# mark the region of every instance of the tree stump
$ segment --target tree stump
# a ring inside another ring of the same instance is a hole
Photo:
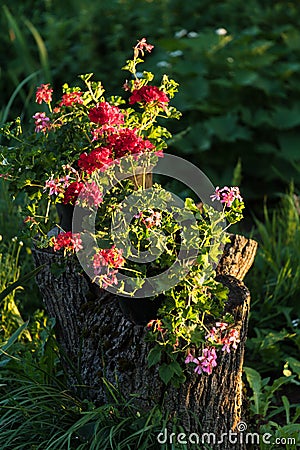
[[[231,242],[225,246],[224,253],[217,270],[217,280],[229,287],[229,298],[225,309],[234,316],[235,326],[240,332],[240,342],[237,349],[229,354],[222,354],[218,359],[218,364],[211,375],[199,375],[191,373],[184,384],[179,389],[164,385],[158,374],[158,367],[147,368],[147,357],[151,344],[144,341],[147,330],[144,326],[136,325],[125,318],[119,306],[117,297],[93,285],[83,274],[75,257],[66,262],[65,271],[59,274],[55,274],[57,267],[63,263],[63,257],[52,252],[33,249],[33,255],[36,265],[46,264],[45,268],[37,275],[37,280],[48,315],[56,319],[56,336],[62,350],[64,364],[69,374],[70,387],[76,394],[100,404],[110,400],[103,379],[104,378],[117,387],[124,398],[129,399],[134,395],[135,404],[144,410],[158,404],[172,416],[177,416],[186,433],[214,433],[216,441],[221,438],[222,434],[237,430],[237,425],[243,419],[242,370],[250,304],[250,293],[242,281],[253,262],[256,253],[257,243],[242,236],[231,235]],[[213,449],[232,449],[232,443],[226,441],[226,435],[223,442],[214,444]],[[245,449],[245,443],[236,443],[234,449]]]

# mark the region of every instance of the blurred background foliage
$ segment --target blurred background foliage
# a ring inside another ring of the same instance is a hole
[[[297,1],[269,0],[251,0],[244,2],[235,0],[186,2],[179,0],[118,0],[91,2],[87,0],[48,0],[34,1],[23,0],[3,3],[1,13],[1,48],[5,49],[0,56],[0,87],[3,97],[0,122],[21,115],[29,122],[34,111],[34,95],[36,84],[51,82],[59,97],[62,83],[76,83],[78,74],[93,71],[96,79],[102,80],[109,94],[121,93],[125,77],[120,69],[137,39],[145,36],[155,47],[152,56],[147,58],[145,68],[155,72],[158,79],[165,71],[179,82],[180,88],[175,100],[176,105],[183,113],[183,119],[171,125],[174,138],[168,151],[189,159],[206,172],[215,184],[241,183],[249,206],[255,208],[265,194],[271,197],[284,190],[292,177],[298,188],[300,179],[300,85],[298,81],[300,73],[300,10]]]
[[[145,69],[154,72],[158,82],[162,73],[169,73],[180,85],[174,104],[184,113],[182,119],[172,124],[173,139],[169,142],[169,152],[183,157],[193,162],[208,175],[215,185],[233,184],[240,186],[247,205],[246,219],[239,232],[252,236],[260,243],[256,260],[245,281],[251,291],[252,303],[245,361],[245,370],[252,421],[261,432],[276,432],[278,436],[292,436],[298,426],[300,414],[300,323],[299,319],[300,271],[300,203],[299,199],[300,171],[300,3],[295,0],[200,0],[196,2],[177,0],[101,0],[92,2],[87,0],[5,0],[1,2],[0,27],[0,124],[19,116],[32,127],[32,115],[36,112],[35,87],[42,83],[52,83],[58,99],[62,83],[76,83],[80,73],[94,72],[96,79],[102,80],[108,94],[121,94],[125,76],[120,69],[137,39],[144,37],[155,46],[151,57],[146,58]],[[0,447],[4,449],[22,449],[25,439],[30,449],[40,442],[42,448],[111,448],[108,442],[127,443],[132,433],[132,447],[147,429],[147,439],[156,441],[149,428],[159,429],[163,419],[157,412],[141,420],[133,410],[116,398],[115,405],[104,405],[102,412],[76,398],[65,398],[66,389],[53,332],[53,323],[46,317],[35,282],[32,278],[1,301],[0,366],[0,392],[1,396]],[[11,201],[4,181],[0,179],[0,263],[0,292],[33,269],[29,242],[20,243],[15,237],[22,228],[21,210],[22,198]],[[106,430],[97,445],[90,440],[91,430]],[[69,447],[49,446],[49,439],[72,442]],[[173,182],[172,187],[185,196],[182,187]],[[78,440],[82,434],[86,434],[81,447]],[[107,408],[117,413],[108,416]],[[148,441],[145,448],[152,448]]]

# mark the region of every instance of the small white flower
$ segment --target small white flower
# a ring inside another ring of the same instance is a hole
[[[193,31],[192,31],[188,33],[187,36],[187,37],[191,38],[195,38],[198,37],[198,33]]]
[[[227,60],[227,62],[232,63],[234,62],[234,59],[232,57],[228,57]]]
[[[227,30],[224,28],[217,28],[215,31],[216,34],[220,36],[225,36],[227,34]]]
[[[175,38],[179,38],[177,39],[184,37],[186,34],[187,36],[187,31],[186,29],[182,29],[182,30],[176,32],[175,34]]]
[[[168,54],[172,57],[178,57],[183,55],[183,52],[180,50],[176,50],[171,52]]]

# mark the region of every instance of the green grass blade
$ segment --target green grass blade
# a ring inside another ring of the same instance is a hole
[[[39,273],[46,265],[41,265],[28,273],[22,277],[21,276],[18,280],[11,284],[5,289],[0,293],[0,302],[8,295],[12,292],[17,288],[24,285],[27,281]]]

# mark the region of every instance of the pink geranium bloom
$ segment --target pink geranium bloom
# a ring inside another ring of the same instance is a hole
[[[46,131],[50,129],[51,127],[50,119],[46,116],[45,112],[37,112],[36,114],[32,116],[35,120],[35,132],[37,133],[41,132],[46,133]]]
[[[243,201],[242,196],[241,198],[240,192],[238,187],[232,187],[230,188],[226,186],[225,186],[221,189],[218,187],[216,187],[215,192],[209,197],[213,200],[211,201],[218,200],[226,206],[230,208],[235,199],[238,199],[239,201]]]
[[[194,362],[195,357],[190,353],[188,353],[185,360],[185,364],[190,364],[188,363]]]
[[[212,374],[212,369],[217,366],[217,357],[216,352],[214,347],[210,347],[212,348],[204,348],[202,351],[202,356],[198,357],[199,358],[194,358],[193,362],[196,364],[196,368],[194,369],[195,373],[196,373],[200,374],[204,372],[208,374]]]

